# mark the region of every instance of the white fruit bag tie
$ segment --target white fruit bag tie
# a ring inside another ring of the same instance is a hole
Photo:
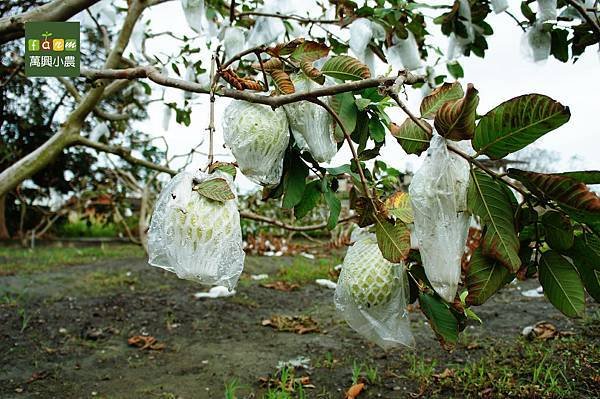
[[[400,39],[396,37],[397,44],[394,45],[385,50],[385,54],[389,61],[393,66],[396,69],[416,70],[422,66],[422,64],[418,47],[416,40],[412,32],[408,31],[408,37],[405,39]]]
[[[233,291],[243,268],[245,254],[242,248],[242,239],[239,213],[236,199],[221,202],[208,199],[193,190],[194,185],[207,180],[224,179],[233,188],[232,176],[218,171],[211,174],[182,172],[173,177],[162,190],[155,205],[149,230],[148,241],[149,264],[176,273],[178,277],[195,281],[209,285],[222,285]]]
[[[288,124],[285,112],[282,108],[273,109],[268,106],[235,100],[224,110],[223,122],[224,138],[225,143],[232,151],[242,173],[251,180],[262,185],[270,185],[277,184],[280,180],[283,168],[283,158],[289,142],[289,133]]]
[[[308,150],[316,161],[321,162],[330,162],[337,152],[338,149],[333,132],[333,122],[331,117],[327,110],[319,105],[306,101],[301,101],[296,103],[290,104],[283,106],[288,118],[288,122],[298,146],[302,150]],[[297,92],[309,92],[318,85],[314,82],[307,78],[298,78],[293,80]]]
[[[438,134],[434,132],[425,160],[414,176],[409,187],[409,194],[414,217],[414,230],[426,274],[436,292],[449,303],[455,298],[461,270],[461,261],[465,248],[470,218],[466,210],[466,198],[469,180],[469,166],[466,161],[448,150],[446,140]]]
[[[348,250],[344,259],[341,273],[338,280],[334,297],[336,308],[343,316],[351,328],[369,340],[386,349],[402,344],[411,347],[415,345],[406,308],[408,292],[408,286],[403,263],[395,264],[387,261],[380,252],[374,233],[355,235],[359,239]]]

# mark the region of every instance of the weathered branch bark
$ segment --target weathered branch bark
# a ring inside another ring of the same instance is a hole
[[[98,2],[100,0],[55,0],[27,12],[17,15],[5,17],[0,19],[0,45],[24,36],[24,25],[26,22],[43,21],[64,21],[68,19],[83,10]]]
[[[276,107],[300,101],[347,92],[382,86],[389,87],[396,81],[397,76],[381,77],[361,80],[330,86],[320,87],[308,92],[298,92],[286,95],[270,96],[226,88],[222,88],[215,93],[218,96],[227,97]],[[201,84],[171,77],[162,74],[155,68],[151,66],[141,66],[127,69],[107,69],[97,70],[81,68],[81,75],[91,79],[131,79],[148,78],[159,85],[176,88],[186,91],[204,94],[209,94],[209,90]],[[425,82],[424,76],[416,75],[409,72],[401,72],[406,75],[403,84],[410,85]]]
[[[162,166],[143,159],[137,158],[132,155],[130,150],[123,147],[111,146],[91,140],[82,136],[78,136],[72,144],[75,145],[83,145],[97,150],[103,152],[117,155],[129,163],[139,165],[154,170],[172,175],[175,175],[177,172],[167,167]]]

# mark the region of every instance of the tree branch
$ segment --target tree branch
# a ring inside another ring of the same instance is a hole
[[[55,0],[48,3],[21,14],[5,17],[0,19],[0,44],[6,43],[24,36],[24,24],[27,22],[42,21],[64,21],[68,19],[83,10],[98,2],[100,0]]]
[[[288,230],[293,231],[305,231],[318,230],[323,229],[327,227],[327,223],[324,223],[316,225],[299,226],[287,224],[282,222],[278,220],[272,219],[268,217],[254,213],[250,211],[240,211],[240,217],[247,219],[263,222]],[[342,218],[338,220],[338,224],[345,223],[355,219],[357,216],[347,216],[349,217]]]
[[[349,82],[331,86],[320,87],[308,92],[298,92],[286,95],[270,96],[225,88],[221,89],[214,94],[218,96],[227,97],[270,106],[274,108],[291,103],[306,100],[369,88],[382,86],[387,87],[392,86],[398,77],[381,77]],[[136,68],[120,69],[103,69],[99,70],[82,68],[81,75],[93,80],[98,79],[132,79],[147,78],[162,86],[172,87],[187,91],[204,94],[209,94],[209,90],[201,84],[171,77],[160,73],[157,69],[151,66],[141,66]],[[405,72],[404,84],[409,85],[425,82],[425,76],[415,75],[409,72]]]

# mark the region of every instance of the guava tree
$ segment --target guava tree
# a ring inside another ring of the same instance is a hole
[[[369,234],[377,248],[377,276],[396,274],[391,265],[401,270],[407,281],[409,302],[417,302],[443,344],[451,348],[469,319],[478,319],[471,306],[481,305],[514,278],[538,278],[549,301],[569,318],[584,314],[586,291],[596,300],[600,300],[600,199],[586,185],[600,183],[599,171],[573,171],[548,175],[519,169],[493,170],[488,160],[502,160],[570,120],[570,108],[542,94],[518,94],[490,110],[478,110],[480,92],[472,85],[453,81],[464,77],[459,61],[462,56],[484,57],[493,28],[486,20],[493,13],[507,12],[506,23],[516,23],[522,28],[531,60],[540,61],[551,55],[563,62],[575,62],[584,51],[596,52],[600,41],[598,6],[595,1],[559,0],[522,1],[519,11],[510,9],[505,1],[467,0],[446,1],[346,1],[314,2],[308,14],[290,12],[288,2],[181,0],[134,0],[116,3],[115,8],[93,8],[89,11],[105,44],[106,56],[102,66],[82,69],[77,102],[48,141],[0,173],[0,198],[49,164],[69,146],[84,146],[119,156],[127,162],[172,175],[178,172],[142,157],[113,137],[94,140],[83,129],[89,118],[99,118],[97,106],[134,84],[139,96],[150,96],[164,86],[188,92],[183,102],[166,103],[176,114],[178,123],[190,124],[194,94],[208,96],[210,104],[200,117],[207,119],[208,161],[202,171],[234,174],[237,169],[265,187],[264,196],[291,210],[299,220],[321,201],[329,206],[328,218],[320,226],[293,226],[243,210],[239,215],[291,229],[334,228],[339,222],[353,220]],[[407,154],[428,153],[427,167],[407,192],[395,192],[386,184],[379,153],[386,140],[397,140]],[[56,1],[0,19],[0,42],[5,43],[22,37],[25,21],[66,20],[98,2],[93,0]],[[163,3],[162,7],[182,7],[195,37],[151,30],[152,23],[140,23],[145,10]],[[225,141],[238,161],[229,164],[215,159],[213,144],[215,132],[215,104],[223,98],[234,99],[223,119]],[[188,182],[211,208],[232,199],[229,177]],[[386,285],[355,293],[353,299],[366,308],[375,308],[390,298]],[[338,178],[351,178],[350,201],[353,216],[340,220],[341,207]],[[181,47],[173,54],[151,54],[148,50],[153,39],[169,36]],[[405,86],[422,87],[426,94],[417,113],[402,101]],[[482,232],[473,252],[462,260],[470,220],[475,220]],[[351,159],[344,165],[332,168],[322,166],[344,145],[350,149]],[[447,50],[433,44],[431,32],[437,24],[449,41]],[[183,232],[201,241],[213,239],[212,230]],[[406,114],[405,121],[392,121],[387,112],[396,106]],[[345,268],[365,277],[374,271],[356,266]],[[460,226],[456,235],[441,234],[439,228]],[[203,64],[196,55],[209,50],[211,62]],[[374,67],[387,65],[386,74],[375,76]],[[410,230],[416,230],[418,245],[411,245]],[[132,133],[125,128],[122,137]]]

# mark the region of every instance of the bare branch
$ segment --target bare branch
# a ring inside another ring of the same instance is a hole
[[[389,77],[381,77],[349,82],[341,84],[316,88],[309,92],[297,92],[292,94],[276,96],[269,96],[224,88],[215,93],[215,95],[268,105],[274,108],[291,103],[348,92],[383,86],[390,87],[397,79],[396,75]],[[187,91],[205,94],[209,94],[209,90],[200,84],[170,77],[160,73],[157,69],[151,66],[141,66],[136,68],[122,69],[104,69],[98,70],[82,68],[81,75],[91,79],[131,79],[148,78],[159,85],[176,88]],[[402,72],[404,76],[404,84],[409,85],[425,82],[425,77],[407,72]]]
[[[18,15],[5,17],[0,19],[0,44],[6,43],[24,36],[24,25],[26,22],[41,21],[65,21],[76,14],[85,9],[98,2],[100,0],[55,0],[31,10]]]
[[[254,213],[250,211],[240,211],[240,217],[247,219],[263,222],[288,230],[293,231],[306,231],[319,230],[323,229],[327,227],[327,223],[324,223],[316,225],[299,226],[287,224],[275,219],[272,219],[268,217]],[[350,216],[343,218],[339,219],[338,224],[345,223],[354,220],[357,216]]]
[[[131,150],[120,146],[111,146],[91,140],[85,137],[78,136],[72,144],[75,145],[83,145],[97,150],[103,152],[117,155],[129,163],[139,165],[154,170],[172,175],[174,175],[178,172],[167,167],[162,166],[143,159],[137,158],[131,155]]]

